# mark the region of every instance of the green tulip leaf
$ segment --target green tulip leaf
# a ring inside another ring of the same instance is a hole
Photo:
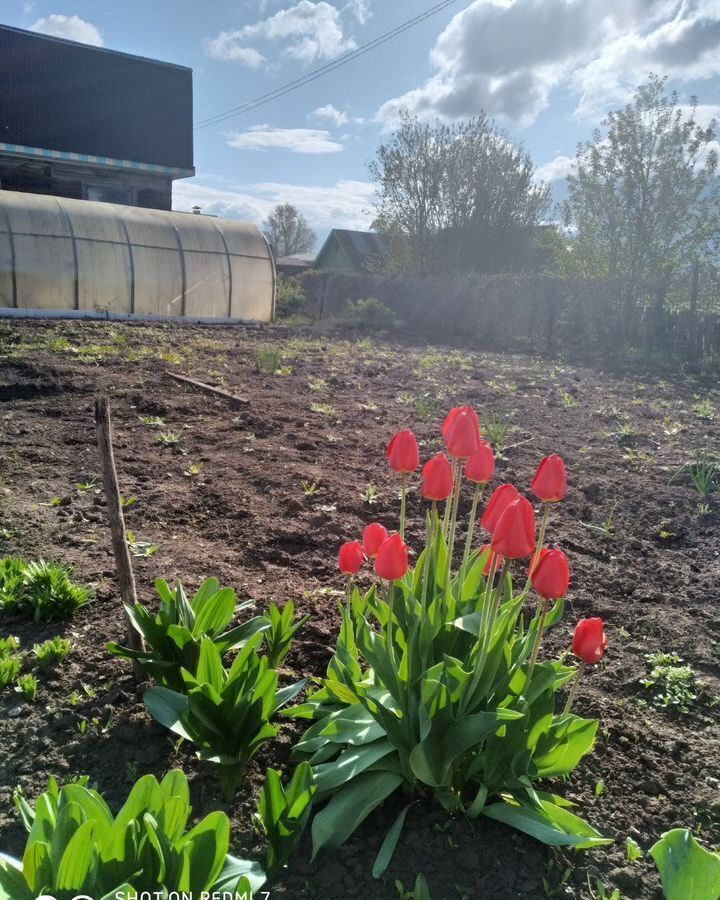
[[[649,853],[654,859],[660,873],[665,897],[669,900],[716,900],[720,897],[720,854],[706,850],[695,839],[688,829],[674,829],[664,834],[650,849]]]

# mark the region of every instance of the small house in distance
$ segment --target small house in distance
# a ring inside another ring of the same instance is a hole
[[[0,188],[4,190],[170,211],[173,179],[193,176],[192,73],[190,68],[0,25]]]
[[[384,261],[390,253],[388,242],[384,236],[374,232],[367,232],[344,229],[332,229],[315,260],[314,269],[321,272],[357,273],[371,270]]]
[[[313,266],[314,258],[313,254],[302,254],[298,255],[275,258],[275,265],[277,274],[287,278],[301,274]]]

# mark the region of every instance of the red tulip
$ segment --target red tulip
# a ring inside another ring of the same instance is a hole
[[[561,457],[555,453],[541,460],[531,484],[531,489],[538,498],[546,502],[557,502],[565,498],[567,492],[566,473],[565,465]]]
[[[427,461],[423,469],[423,479],[422,492],[424,497],[430,500],[437,501],[446,499],[453,492],[453,476],[451,464],[444,453],[440,452]]]
[[[493,559],[496,558],[496,569],[501,565],[503,561],[502,557],[495,553],[492,549],[490,544],[485,544],[480,549],[480,557],[488,551],[490,551],[483,572],[486,577],[490,574]]]
[[[365,553],[362,546],[359,541],[355,541],[347,542],[342,545],[339,551],[338,563],[341,573],[348,575],[354,575],[359,571],[365,560]]]
[[[601,659],[608,645],[608,640],[604,632],[603,622],[601,618],[580,619],[575,629],[572,642],[572,651],[574,655],[588,665],[596,663]]]
[[[500,517],[510,503],[518,499],[520,495],[515,487],[511,484],[504,484],[495,489],[489,500],[483,515],[481,519],[481,523],[486,530],[492,534]]]
[[[492,549],[507,559],[513,559],[527,557],[535,550],[535,514],[532,506],[526,498],[520,497],[508,505],[500,517],[493,531],[491,543]]]
[[[450,455],[457,458],[469,458],[476,452],[480,444],[480,428],[478,418],[474,408],[467,406],[453,408],[447,416],[442,429],[442,435]]]
[[[538,561],[531,575],[532,584],[539,595],[546,599],[556,599],[564,596],[568,588],[570,576],[568,561],[566,555],[560,550],[543,548]]]
[[[399,534],[394,534],[383,543],[378,552],[375,563],[375,568],[379,577],[389,581],[393,581],[401,578],[408,572],[408,550],[406,545]]]
[[[419,452],[416,438],[411,430],[407,429],[396,434],[388,445],[387,454],[390,467],[396,472],[406,474],[415,471],[419,465]]]
[[[363,533],[362,545],[365,554],[369,559],[374,559],[383,543],[388,539],[388,531],[379,523],[372,523],[366,527]]]
[[[466,475],[469,480],[481,484],[486,484],[493,479],[495,468],[495,455],[491,445],[486,441],[481,439],[479,442],[479,447],[469,459],[466,465]]]

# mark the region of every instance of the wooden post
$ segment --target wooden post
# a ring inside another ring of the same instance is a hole
[[[112,445],[112,432],[108,397],[98,395],[95,402],[95,417],[98,447],[102,465],[102,475],[111,532],[113,551],[117,568],[121,598],[123,603],[132,606],[137,602],[136,588],[128,545]],[[130,649],[140,651],[145,650],[143,638],[127,620],[127,644]],[[146,675],[139,663],[133,662],[135,680],[144,680]]]

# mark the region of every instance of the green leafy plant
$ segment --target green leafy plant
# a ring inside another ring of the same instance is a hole
[[[213,811],[189,831],[185,832],[191,811],[187,778],[181,771],[171,771],[160,783],[151,775],[144,776],[133,787],[125,803],[115,817],[99,792],[88,788],[88,778],[60,787],[53,777],[33,808],[22,796],[16,793],[16,804],[29,835],[22,861],[0,855],[0,897],[4,900],[31,900],[47,894],[66,900],[80,893],[104,900],[135,896],[144,890],[165,897],[170,892],[232,892],[232,896],[259,890],[266,878],[259,865],[229,856],[230,826],[226,814]]]
[[[583,526],[598,534],[607,540],[613,539],[614,531],[614,520],[619,501],[616,501],[611,508],[606,519],[602,524],[598,525],[582,522]]]
[[[144,417],[138,417],[142,425],[147,426],[161,428],[165,428],[165,422],[163,418],[156,416],[148,416]]]
[[[412,890],[406,890],[404,885],[399,879],[394,882],[395,889],[400,899],[401,900],[432,900],[427,883],[423,875],[419,873],[417,876]]]
[[[198,475],[202,472],[203,467],[203,463],[194,463],[189,465],[188,469],[184,470],[183,474],[187,477],[190,478],[194,477]]]
[[[687,462],[677,470],[671,478],[671,483],[681,478],[689,478],[694,487],[703,498],[708,498],[711,492],[720,488],[720,461],[716,458],[711,457],[706,449],[702,453],[698,453],[694,461]]]
[[[19,676],[22,666],[22,658],[18,655],[9,655],[4,657],[0,657],[0,689],[7,687],[13,684]]]
[[[659,870],[666,900],[716,900],[720,895],[720,854],[706,850],[695,839],[689,829],[678,828],[667,832],[648,850]]]
[[[493,409],[486,407],[483,411],[481,417],[482,430],[493,447],[497,457],[502,457],[505,447],[505,443],[508,435],[514,426],[512,422],[512,417],[509,415],[503,417],[498,415]]]
[[[280,369],[282,361],[282,354],[277,346],[270,344],[262,344],[255,349],[255,365],[258,372],[273,374]]]
[[[6,637],[0,638],[0,660],[7,658],[15,654],[19,649],[21,645],[19,639],[15,636],[10,635]]]
[[[332,405],[328,403],[323,403],[313,402],[310,408],[312,412],[313,412],[331,417],[336,415],[336,411]]]
[[[181,437],[176,432],[170,431],[164,431],[156,433],[156,439],[162,446],[170,448],[177,448],[181,441]]]
[[[56,670],[67,657],[70,651],[70,641],[60,636],[56,636],[47,640],[40,644],[35,644],[33,648],[33,652],[36,658],[38,668],[42,674],[47,675]]]
[[[30,562],[17,558],[7,558],[0,563],[0,613],[31,613],[36,622],[44,622],[71,617],[78,609],[90,602],[92,594],[88,587],[74,584],[70,579],[70,568],[42,560]]]
[[[697,698],[695,691],[695,675],[691,667],[687,665],[682,665],[682,659],[676,654],[659,651],[645,657],[651,669],[650,673],[640,680],[644,687],[653,691],[652,701],[655,706],[668,709],[674,709],[687,714]]]
[[[343,317],[351,327],[374,332],[393,329],[397,324],[397,318],[393,310],[377,298],[372,297],[353,301],[348,300],[346,306]]]
[[[285,864],[296,845],[305,827],[310,814],[312,801],[316,790],[311,767],[308,763],[303,763],[297,767],[287,789],[282,786],[281,773],[273,769],[267,769],[265,782],[258,803],[258,809],[255,817],[256,821],[266,837],[268,842],[266,868],[271,875]]]
[[[293,622],[295,610],[293,601],[288,600],[282,611],[273,603],[268,609],[265,615],[270,627],[264,632],[264,639],[268,664],[272,668],[276,668],[283,662],[289,651],[294,637],[298,630],[310,619],[308,614]]]
[[[697,398],[693,404],[692,409],[695,415],[701,418],[712,419],[715,413],[714,406],[710,398]]]
[[[302,488],[304,495],[310,497],[314,496],[317,492],[319,488],[317,482],[310,482],[303,480],[302,483]]]
[[[225,797],[229,803],[244,777],[248,762],[260,748],[277,734],[277,729],[269,719],[285,704],[294,698],[304,686],[304,680],[279,690],[277,672],[268,666],[267,659],[257,654],[263,636],[259,634],[247,641],[228,671],[223,667],[221,653],[210,637],[202,637],[199,658],[195,673],[181,669],[185,692],[181,693],[162,687],[152,687],[144,696],[145,705],[158,722],[183,738],[196,745],[198,759],[216,764]]]
[[[118,657],[138,662],[158,685],[180,691],[184,690],[185,682],[180,671],[184,669],[194,675],[199,661],[201,641],[205,636],[213,642],[221,656],[243,647],[249,640],[270,627],[266,617],[258,616],[234,628],[227,629],[237,614],[253,606],[253,601],[245,601],[238,604],[235,591],[230,588],[222,588],[216,578],[207,578],[189,601],[183,586],[178,580],[173,590],[163,578],[156,581],[155,586],[161,600],[158,612],[155,616],[141,603],[124,608],[133,627],[144,639],[145,651],[136,651],[113,642],[106,645],[109,652]]]
[[[25,697],[30,702],[34,702],[36,698],[39,685],[38,681],[35,675],[28,673],[17,678],[15,689]]]
[[[128,530],[126,535],[129,552],[134,556],[140,558],[150,558],[158,552],[158,546],[150,542],[137,539],[133,530]]]

